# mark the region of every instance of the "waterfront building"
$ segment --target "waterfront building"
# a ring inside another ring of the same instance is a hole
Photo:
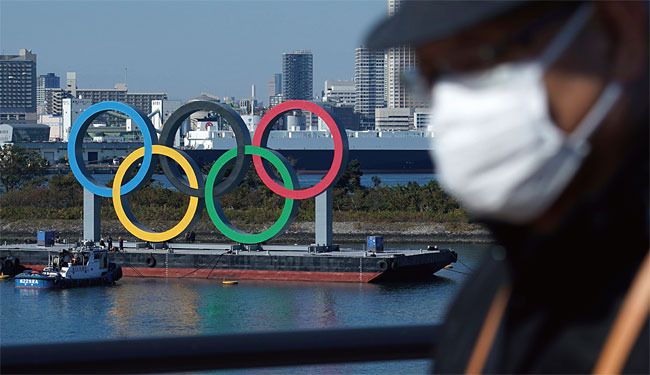
[[[36,75],[37,55],[26,49],[20,49],[18,55],[0,55],[0,121],[11,122],[36,122],[37,101],[36,92],[37,80]]]
[[[361,115],[361,122],[360,126],[362,130],[370,130],[374,129],[375,123],[375,109],[385,107],[384,67],[385,63],[384,52],[380,51],[372,51],[364,47],[360,47],[355,50],[355,76],[354,80],[355,88],[355,111]]]
[[[414,49],[409,46],[399,46],[390,48],[386,52],[386,64],[385,69],[386,73],[387,103],[387,108],[399,108],[422,107],[423,103],[418,102],[411,97],[402,83],[400,77],[403,71],[416,68],[416,57]],[[403,0],[388,0],[388,17],[392,16],[397,10],[401,4]]]
[[[46,105],[45,90],[48,88],[60,88],[60,77],[59,77],[53,73],[49,73],[47,74],[38,76],[37,83],[37,113],[41,114],[45,113]]]
[[[243,115],[241,116],[249,131],[254,132],[262,117],[261,115],[253,115],[249,114],[247,115]]]
[[[82,112],[93,104],[90,99],[81,99],[67,98],[62,100],[62,107],[63,129],[63,141],[67,142],[69,138],[69,134],[72,126],[76,120]]]
[[[172,114],[175,111],[182,106],[183,102],[176,100],[151,100],[151,114],[152,112],[151,120],[155,130],[162,131],[163,125]],[[174,145],[176,148],[181,144],[180,140],[187,131],[189,131],[189,121],[187,118],[182,124],[175,136]],[[127,121],[126,131],[133,131],[138,129],[133,129],[132,122],[129,118]]]
[[[313,56],[310,50],[297,50],[290,53],[283,53],[282,58],[282,96],[285,101],[294,100],[313,100]]]
[[[49,126],[40,124],[34,124],[16,123],[6,124],[2,123],[0,126],[0,145],[18,142],[46,142],[49,140],[50,130]]]
[[[306,130],[307,126],[307,117],[299,111],[294,111],[293,113],[285,116],[287,130],[294,132],[298,132]]]
[[[429,110],[424,108],[419,108],[414,110],[413,117],[414,130],[426,130],[433,131],[433,129],[429,129],[429,123],[431,114]]]
[[[38,123],[49,126],[50,130],[50,134],[49,139],[51,141],[63,141],[63,120],[62,116],[57,116],[49,114],[41,114],[38,118]]]
[[[413,115],[414,111],[413,108],[377,108],[375,111],[375,130],[382,131],[396,131],[409,130],[413,128]]]
[[[354,106],[356,98],[355,83],[351,80],[325,80],[324,91],[322,100],[325,102],[331,102],[338,106]]]

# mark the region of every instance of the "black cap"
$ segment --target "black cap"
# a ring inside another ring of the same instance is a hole
[[[399,45],[414,45],[436,41],[495,18],[531,2],[522,0],[496,1],[405,1],[395,14],[379,24],[368,36],[365,44],[368,48],[377,50]]]

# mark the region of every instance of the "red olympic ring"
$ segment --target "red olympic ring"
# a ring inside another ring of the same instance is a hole
[[[262,118],[255,131],[252,142],[253,146],[262,147],[266,148],[266,145],[261,145],[265,129],[284,113],[293,110],[299,109],[311,112],[316,115],[325,122],[331,133],[334,144],[334,155],[330,169],[323,179],[318,183],[312,187],[300,190],[291,190],[279,185],[274,179],[269,176],[262,163],[262,158],[257,155],[253,155],[253,160],[256,171],[265,185],[273,192],[285,198],[294,199],[305,199],[313,197],[325,191],[335,180],[342,166],[344,151],[344,142],[336,122],[326,110],[314,103],[302,100],[294,100],[279,104],[274,107]]]

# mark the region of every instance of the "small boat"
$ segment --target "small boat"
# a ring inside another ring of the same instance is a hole
[[[224,280],[223,279],[222,284],[227,285],[234,285],[238,284],[238,281],[232,280]]]
[[[100,285],[112,285],[122,277],[122,268],[114,263],[109,263],[107,250],[103,249],[88,248],[79,250],[66,250],[50,254],[48,264],[42,272],[34,271],[26,271],[15,276],[15,287],[25,289],[67,288]]]
[[[9,256],[0,259],[0,279],[10,278],[26,270],[26,269],[20,262],[19,258],[15,257],[9,251]]]

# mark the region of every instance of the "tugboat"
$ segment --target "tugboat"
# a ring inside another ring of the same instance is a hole
[[[121,266],[108,262],[108,254],[105,249],[87,248],[78,250],[62,250],[58,254],[50,252],[48,264],[42,272],[34,271],[26,271],[15,276],[15,287],[25,289],[67,288],[100,285],[112,285],[123,276]]]
[[[24,266],[20,264],[19,258],[15,257],[9,252],[9,256],[0,259],[0,280],[10,278],[26,270]]]

